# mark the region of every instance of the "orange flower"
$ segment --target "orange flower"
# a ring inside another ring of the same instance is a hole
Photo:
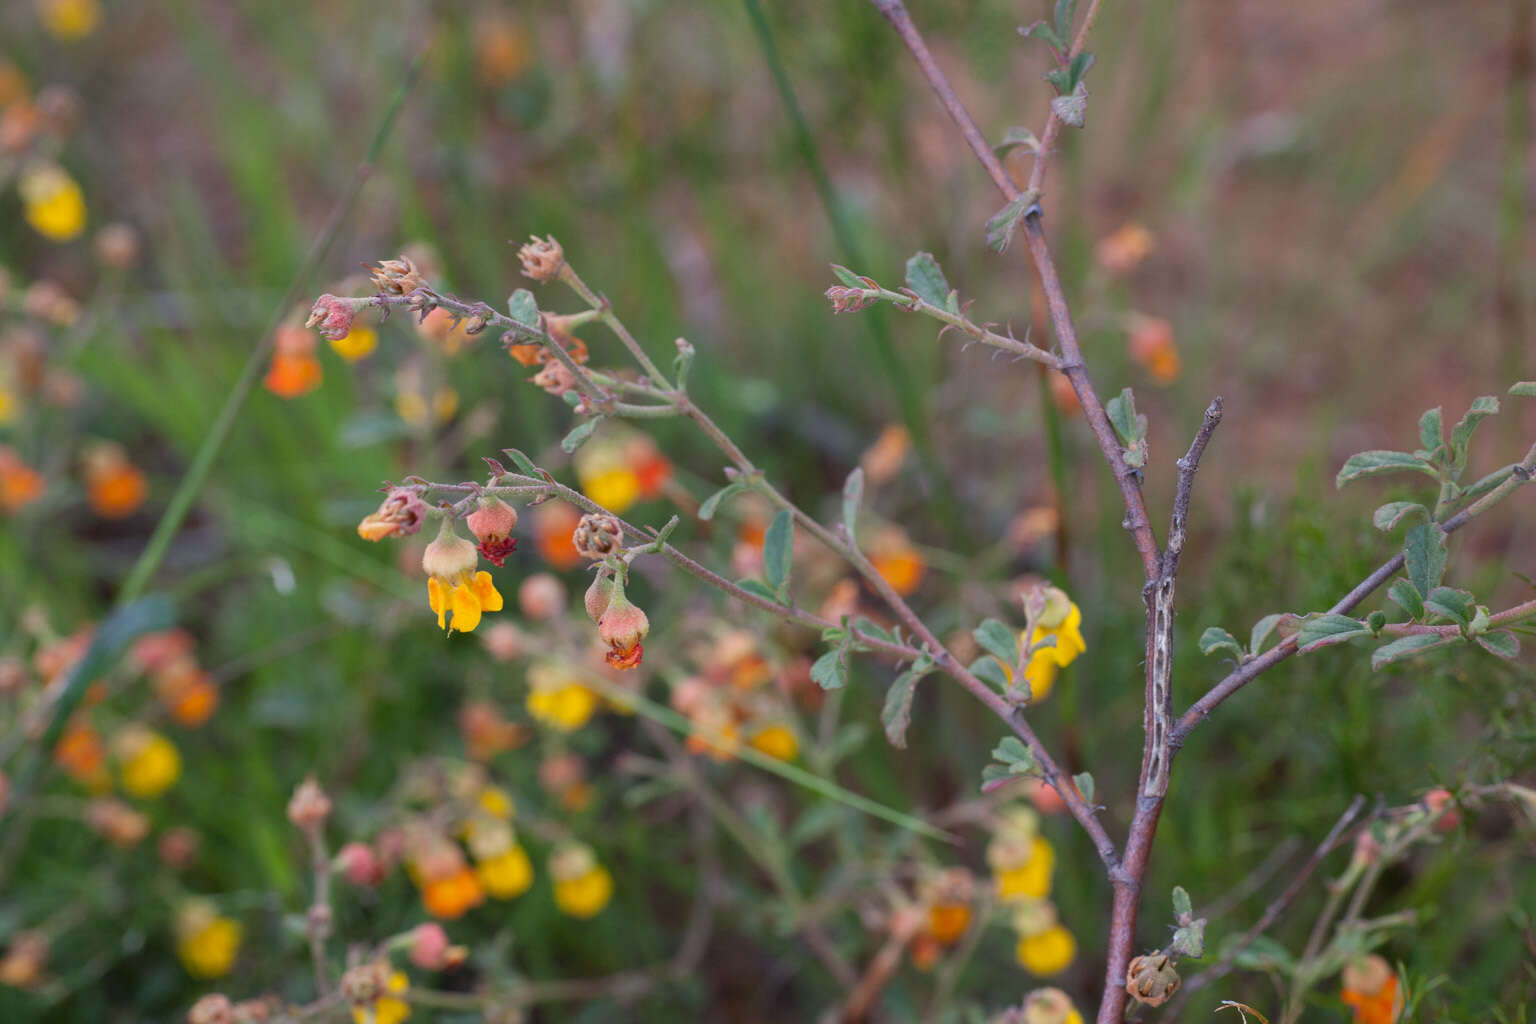
[[[38,471],[26,465],[9,446],[0,446],[0,510],[11,515],[41,497],[45,489],[45,480]]]
[[[1128,319],[1129,337],[1128,342],[1129,354],[1132,360],[1146,369],[1157,383],[1167,385],[1178,379],[1181,371],[1181,363],[1172,325],[1164,319],[1134,314]]]
[[[871,544],[870,560],[877,571],[899,595],[906,596],[914,592],[920,584],[926,570],[926,564],[922,556],[911,544],[904,532],[894,527],[887,529],[876,535]]]
[[[206,722],[217,708],[219,701],[219,690],[209,675],[188,661],[176,664],[156,678],[155,687],[161,703],[178,723],[188,728],[194,728]]]
[[[1354,1024],[1395,1024],[1404,1007],[1397,975],[1382,957],[1371,953],[1348,965],[1343,971],[1341,999],[1354,1008]]]
[[[268,371],[262,383],[267,390],[282,398],[289,399],[300,397],[318,388],[322,382],[323,372],[320,362],[311,354],[288,354],[279,352],[274,354]]]
[[[71,724],[65,731],[54,750],[54,760],[67,775],[94,791],[104,790],[111,784],[106,768],[106,750],[100,734],[88,724]]]
[[[452,874],[427,881],[422,886],[421,894],[424,907],[432,916],[444,919],[457,919],[470,909],[484,902],[484,892],[474,869],[466,865]]]
[[[537,507],[534,514],[535,545],[540,555],[556,570],[570,569],[581,563],[582,559],[571,539],[582,514],[574,507],[564,502],[553,501]]]
[[[960,940],[968,930],[971,919],[971,907],[966,903],[942,903],[930,907],[926,933],[931,939],[942,945],[952,945]]]
[[[122,447],[112,443],[103,443],[94,446],[86,452],[83,460],[87,497],[92,508],[99,516],[109,519],[120,519],[129,516],[141,506],[147,493],[147,483],[144,473],[130,461]]]
[[[502,14],[494,13],[481,16],[475,23],[475,49],[477,76],[483,85],[493,88],[498,87],[519,79],[529,66],[533,51],[528,32],[521,24]]]
[[[1113,274],[1124,274],[1136,268],[1154,248],[1155,241],[1151,233],[1141,224],[1133,222],[1125,225],[1099,242],[1095,250],[1096,260],[1101,267]]]

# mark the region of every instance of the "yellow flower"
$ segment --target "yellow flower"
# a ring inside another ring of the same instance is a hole
[[[786,724],[773,724],[759,730],[749,740],[750,745],[762,753],[780,760],[792,761],[798,753],[798,739],[794,731]]]
[[[1035,837],[1029,847],[1029,856],[1021,862],[996,869],[994,878],[999,900],[1003,902],[1044,899],[1050,892],[1055,862],[1055,853],[1050,843],[1042,837]]]
[[[197,978],[213,978],[223,976],[229,972],[238,953],[242,937],[242,927],[238,921],[215,914],[206,904],[195,904],[184,910],[178,929],[177,955],[188,972]]]
[[[519,845],[514,845],[507,850],[478,864],[476,871],[483,890],[494,899],[508,900],[520,895],[528,889],[533,879],[533,869],[526,851]]]
[[[15,421],[19,417],[20,404],[14,392],[0,382],[0,425],[8,424]]]
[[[528,680],[530,688],[526,701],[527,710],[537,721],[562,732],[573,732],[587,723],[600,705],[599,696],[592,690],[569,678],[557,666],[540,664],[529,670]]]
[[[583,491],[594,502],[620,514],[634,505],[640,496],[641,490],[639,476],[629,467],[619,467],[598,474],[583,482]]]
[[[496,818],[504,820],[511,820],[515,815],[515,805],[509,794],[498,786],[486,786],[479,794],[477,801],[481,809]]]
[[[613,879],[609,872],[597,862],[591,849],[581,844],[569,844],[556,849],[550,857],[549,869],[554,882],[554,899],[560,910],[571,916],[585,919],[597,915],[609,902],[613,889]]]
[[[1077,949],[1075,939],[1066,928],[1058,925],[1033,936],[1021,937],[1016,948],[1016,956],[1019,963],[1034,974],[1044,976],[1057,974],[1070,965],[1075,957]]]
[[[356,362],[368,356],[376,349],[378,341],[377,332],[372,328],[360,325],[354,325],[347,335],[339,339],[330,340],[330,344],[334,351],[348,362]]]
[[[429,606],[437,616],[439,628],[469,632],[477,627],[484,611],[500,611],[504,602],[487,572],[477,571],[478,555],[475,545],[454,533],[449,519],[445,517],[440,534],[427,548],[423,557],[423,568],[428,575]],[[447,623],[447,613],[452,610],[451,627]]]
[[[27,171],[20,180],[18,186],[24,205],[24,214],[29,224],[38,232],[51,240],[62,242],[75,238],[84,230],[87,218],[83,194],[79,186],[67,172],[55,165],[47,165]]]
[[[386,986],[388,994],[376,999],[371,1008],[354,1006],[351,1012],[355,1024],[399,1024],[411,1015],[410,1005],[399,997],[409,989],[408,977],[402,972],[394,971],[389,974]]]
[[[179,777],[182,765],[178,750],[172,742],[160,734],[139,726],[129,726],[117,736],[114,743],[120,762],[120,779],[123,790],[132,796],[147,800],[158,797],[175,783]]]
[[[1065,617],[1052,627],[1042,623],[1036,626],[1032,637],[1026,638],[1022,632],[1020,636],[1021,643],[1038,643],[1048,637],[1056,637],[1055,645],[1039,649],[1031,656],[1024,673],[1031,692],[1031,704],[1044,699],[1053,688],[1060,669],[1068,665],[1087,649],[1080,629],[1082,618],[1081,611],[1075,603],[1069,602]],[[1003,666],[1011,681],[1011,666]]]
[[[99,23],[101,12],[97,0],[37,0],[38,14],[44,28],[57,38],[65,42],[73,42],[91,34]]]

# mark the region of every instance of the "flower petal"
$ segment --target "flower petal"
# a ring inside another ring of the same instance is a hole
[[[429,577],[428,584],[429,605],[432,611],[437,615],[439,628],[446,629],[445,614],[448,609],[449,603],[445,588],[441,582],[434,577]]]
[[[473,578],[473,587],[481,607],[485,611],[494,612],[502,610],[504,605],[502,596],[495,588],[490,574],[484,570],[476,572]]]
[[[452,629],[464,632],[471,632],[479,625],[482,610],[479,597],[472,586],[462,583],[454,585],[451,596],[452,618]]]

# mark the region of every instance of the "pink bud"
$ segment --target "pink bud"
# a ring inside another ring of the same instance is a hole
[[[306,327],[316,327],[323,336],[330,340],[340,340],[350,333],[354,318],[361,301],[325,294],[317,300],[305,324]]]
[[[484,499],[477,509],[466,518],[467,525],[479,542],[478,546],[481,553],[498,568],[502,566],[507,555],[515,551],[516,539],[509,536],[519,520],[516,510],[498,498]]]
[[[369,845],[359,842],[352,842],[345,845],[338,853],[337,863],[348,882],[359,887],[374,887],[382,882],[384,872],[376,854]]]
[[[447,935],[442,926],[434,922],[420,924],[414,929],[409,957],[414,965],[427,970],[438,970],[445,966],[450,943]]]

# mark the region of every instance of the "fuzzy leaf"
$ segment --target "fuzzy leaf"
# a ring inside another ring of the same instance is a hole
[[[829,651],[820,656],[811,667],[811,678],[824,690],[838,689],[846,686],[848,671],[844,650],[839,649]]]
[[[1371,662],[1373,670],[1418,653],[1454,642],[1456,638],[1448,638],[1435,634],[1412,634],[1398,639],[1377,649],[1372,656]]]
[[[864,475],[861,467],[855,467],[845,480],[842,497],[842,509],[844,525],[850,541],[857,545],[856,529],[864,488]]]
[[[1040,148],[1039,140],[1029,129],[1016,126],[1007,129],[1002,140],[993,150],[995,155],[1000,159],[1004,158],[1013,148],[1023,147],[1038,155]]]
[[[1127,447],[1133,446],[1144,438],[1148,422],[1146,416],[1136,413],[1134,395],[1131,388],[1127,387],[1119,395],[1108,400],[1105,404],[1106,412],[1122,444]]]
[[[1369,636],[1372,632],[1359,621],[1348,616],[1332,613],[1325,613],[1304,621],[1297,636],[1299,653],[1307,653],[1320,648],[1337,644],[1362,636]]]
[[[1171,947],[1173,952],[1185,957],[1198,958],[1202,957],[1204,952],[1204,937],[1205,919],[1198,919],[1187,925],[1177,928],[1173,937]]]
[[[1188,892],[1181,886],[1175,886],[1172,892],[1172,904],[1177,918],[1184,918],[1192,915],[1192,903]]]
[[[1015,773],[1036,771],[1038,765],[1033,754],[1017,736],[1005,736],[991,753],[994,759],[1010,767]]]
[[[1086,803],[1092,805],[1095,793],[1095,781],[1091,773],[1083,772],[1073,776],[1072,780]]]
[[[1345,463],[1337,475],[1336,486],[1341,487],[1355,480],[1370,476],[1406,470],[1415,470],[1435,476],[1433,468],[1421,458],[1411,453],[1381,450],[1371,450],[1352,455]]]
[[[1034,193],[1026,192],[1007,204],[987,221],[985,227],[986,242],[989,248],[998,253],[1006,251],[1017,228],[1029,207],[1033,205],[1037,197]]]
[[[1502,658],[1513,659],[1518,656],[1520,648],[1519,639],[1511,632],[1504,629],[1492,632],[1484,633],[1475,637],[1476,643],[1485,650]]]
[[[521,474],[535,478],[539,477],[538,469],[529,457],[518,449],[512,448],[507,448],[502,451],[514,463]]]
[[[707,521],[712,519],[725,499],[747,489],[747,485],[739,481],[729,483],[712,494],[700,505],[697,515],[700,520]]]
[[[1388,589],[1388,597],[1408,612],[1411,619],[1417,620],[1422,618],[1425,613],[1423,598],[1411,583],[1407,579],[1397,578]]]
[[[1060,121],[1072,127],[1081,128],[1086,122],[1087,96],[1086,86],[1080,80],[1068,94],[1055,97],[1051,101],[1051,109]]]
[[[1014,630],[995,619],[987,619],[972,631],[979,645],[1009,666],[1016,665],[1019,658],[1018,637]]]
[[[1404,556],[1407,575],[1420,595],[1427,597],[1432,589],[1439,585],[1443,575],[1447,558],[1445,535],[1438,526],[1423,524],[1409,530],[1405,539]]]
[[[737,581],[736,585],[758,597],[776,603],[783,603],[779,595],[759,580],[751,579],[743,579]]]
[[[1249,648],[1249,653],[1255,656],[1259,654],[1270,635],[1285,617],[1287,613],[1273,613],[1262,618],[1252,627]]]
[[[867,287],[866,283],[861,277],[845,267],[837,264],[830,264],[831,269],[842,284],[848,287],[862,289]]]
[[[1419,428],[1421,444],[1424,449],[1432,451],[1436,448],[1445,443],[1443,427],[1442,407],[1436,407],[1423,413],[1419,422]]]
[[[579,448],[590,437],[602,420],[601,416],[579,422],[561,441],[561,449],[569,454]]]
[[[536,330],[538,328],[539,312],[534,296],[529,290],[520,288],[513,292],[508,298],[508,313],[509,317],[520,324]]]
[[[1459,459],[1464,459],[1467,448],[1473,434],[1482,421],[1500,411],[1500,403],[1496,396],[1480,396],[1474,400],[1468,411],[1452,430],[1450,444]]]
[[[1511,386],[1508,393],[1513,396],[1526,397],[1536,397],[1536,381],[1521,381]]]
[[[917,684],[932,666],[930,661],[927,665],[916,664],[899,675],[887,691],[881,717],[887,739],[893,746],[904,749],[906,745],[906,733],[910,725],[912,708]]]
[[[776,591],[781,591],[788,581],[793,551],[793,520],[789,509],[781,509],[770,524],[765,534],[763,548],[764,572],[770,586]]]
[[[920,251],[909,258],[906,264],[905,281],[908,287],[927,303],[940,308],[945,308],[950,291],[950,287],[940,266],[932,254]]]
[[[1006,692],[1011,684],[1004,670],[997,660],[991,657],[982,657],[975,660],[969,667],[971,673],[1002,692]]]
[[[1239,657],[1243,654],[1242,649],[1235,637],[1225,630],[1218,627],[1208,627],[1202,634],[1198,642],[1198,646],[1201,653],[1209,656],[1228,649],[1234,657]]]
[[[1470,623],[1475,610],[1475,598],[1470,592],[1448,587],[1438,586],[1433,588],[1423,602],[1427,611],[1451,620],[1464,627]]]
[[[1392,531],[1406,516],[1421,515],[1427,520],[1429,516],[1428,510],[1421,504],[1414,502],[1398,501],[1381,505],[1373,514],[1373,522],[1376,528],[1384,532]]]

